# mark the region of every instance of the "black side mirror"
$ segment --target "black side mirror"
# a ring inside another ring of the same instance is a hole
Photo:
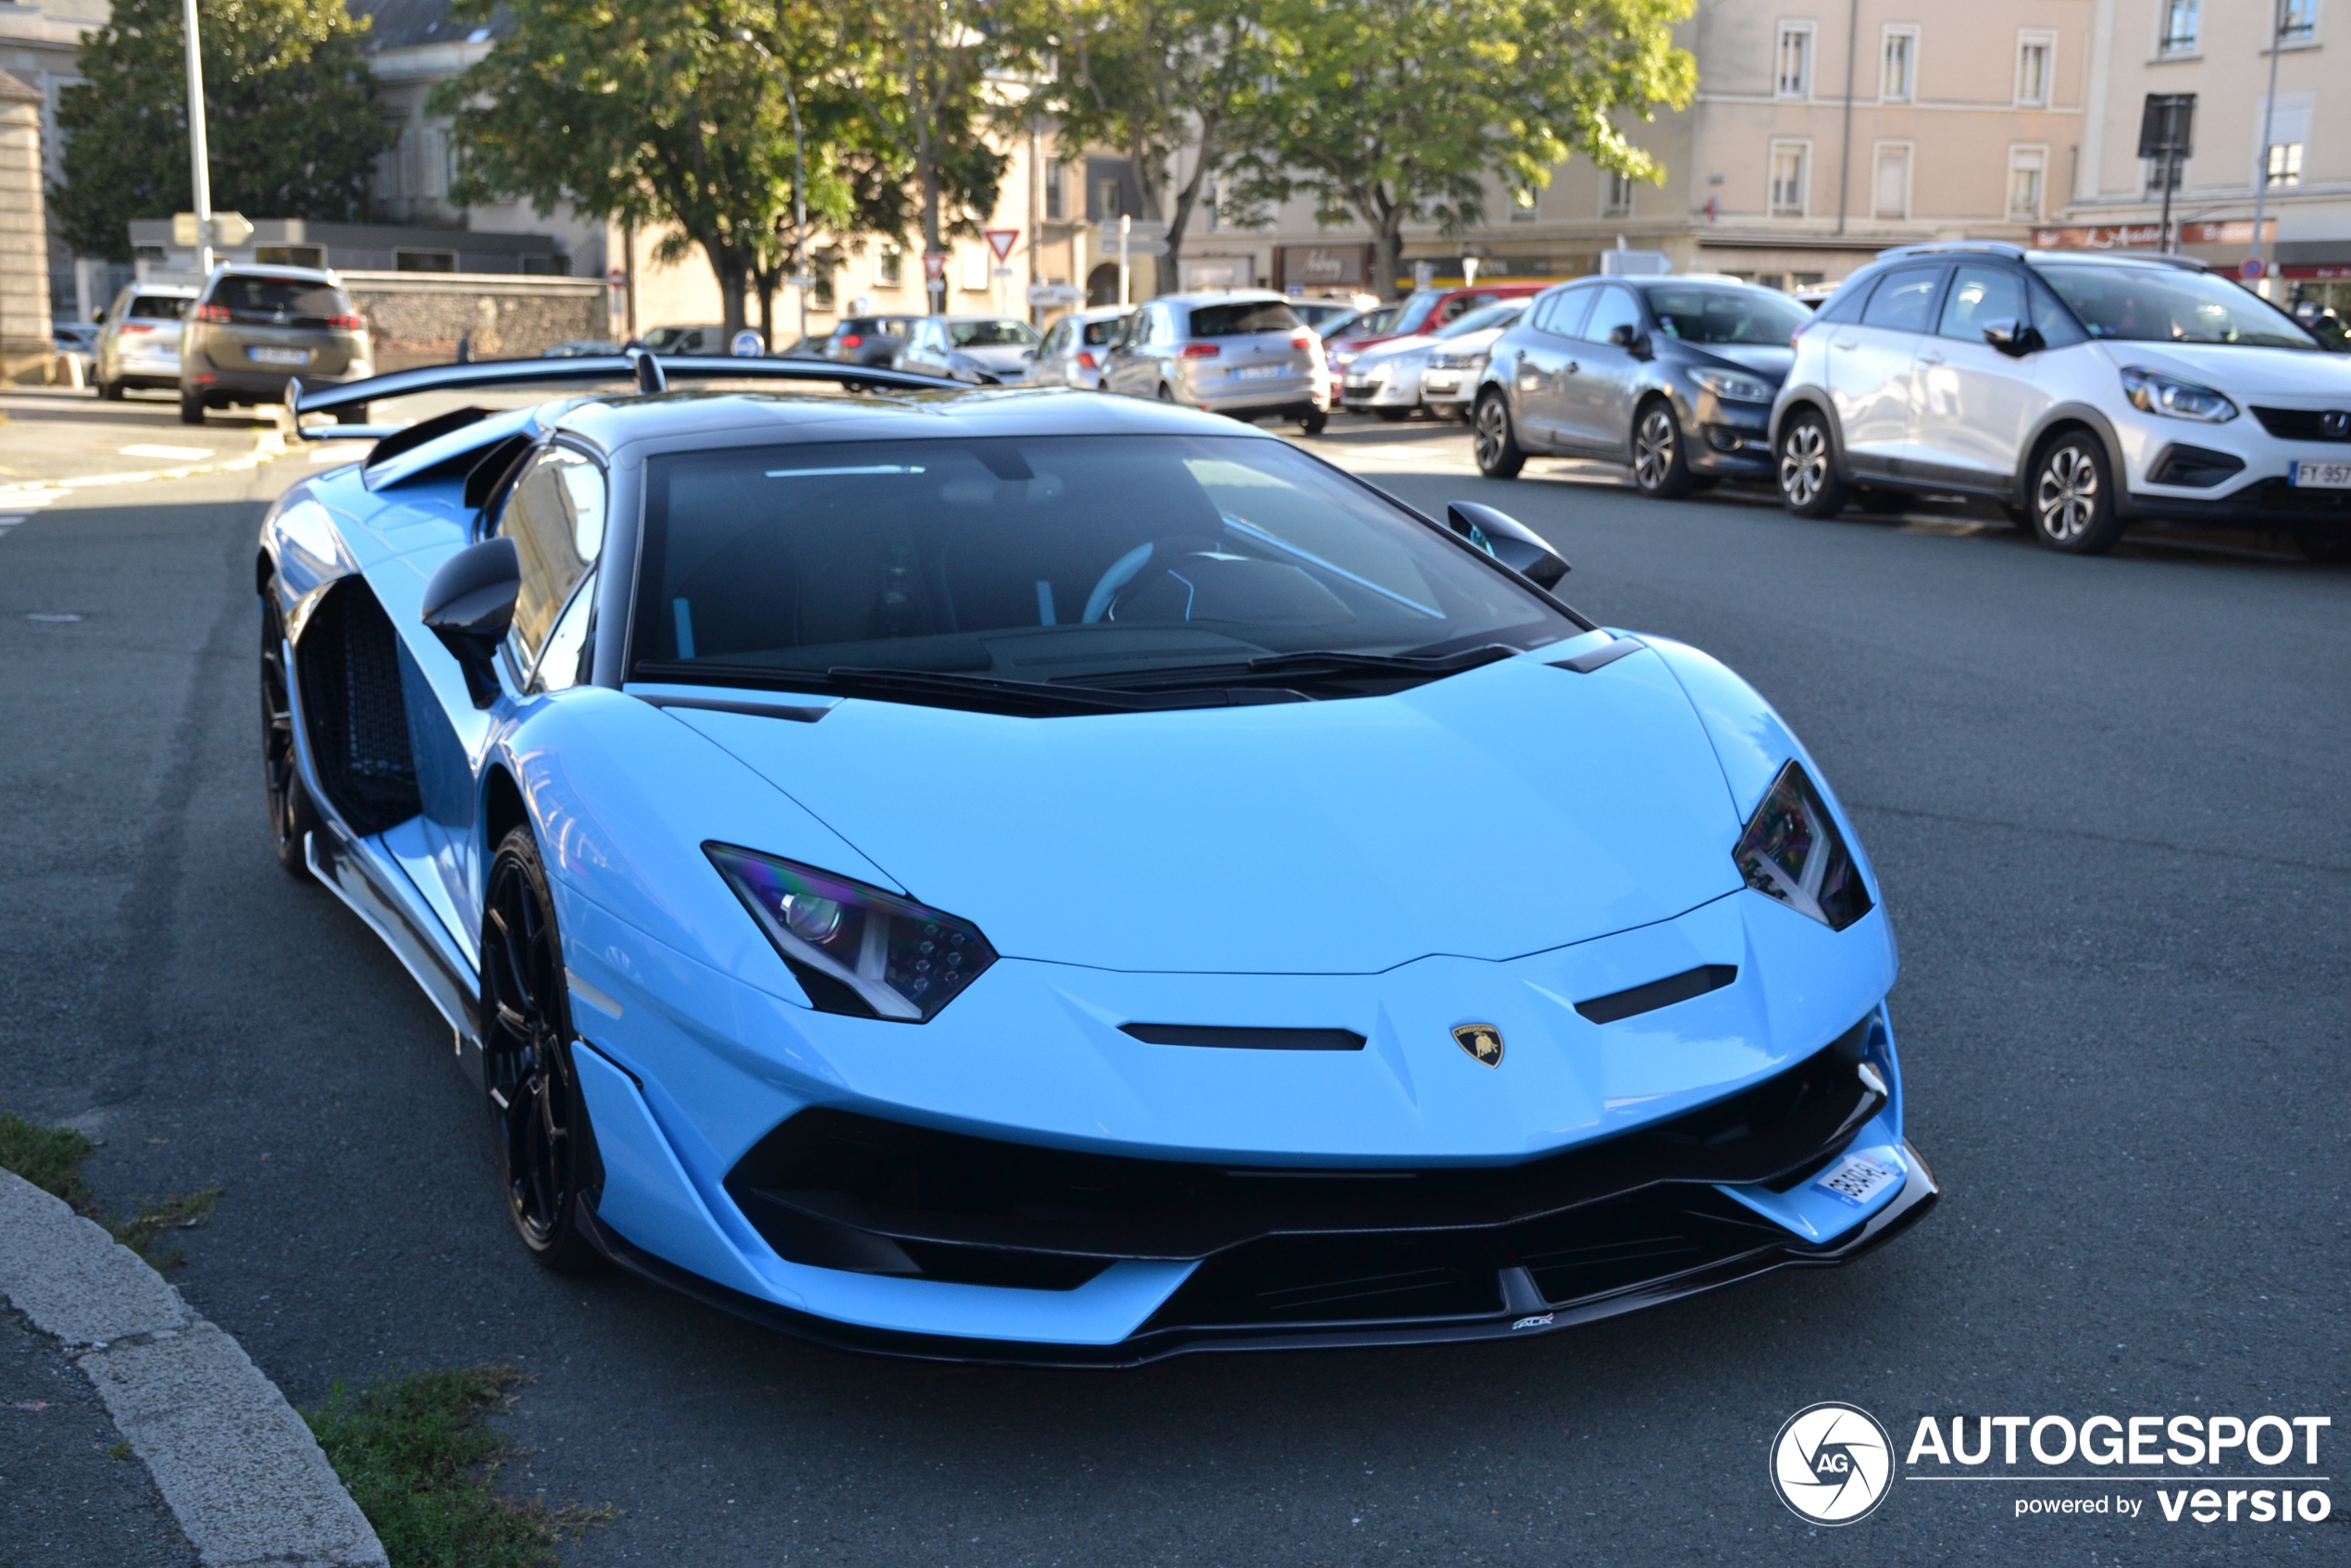
[[[1607,340],[1611,344],[1624,349],[1637,358],[1646,359],[1651,356],[1653,347],[1648,334],[1634,324],[1622,322],[1611,330]]]
[[[1468,501],[1449,504],[1448,522],[1451,531],[1548,591],[1570,571],[1570,564],[1532,530],[1496,508]]]
[[[421,618],[458,662],[464,673],[469,696],[478,708],[490,707],[501,691],[495,667],[496,652],[510,629],[520,584],[518,557],[512,539],[501,537],[476,543],[450,557],[433,574],[423,595]]]
[[[1983,328],[1983,334],[1985,341],[2001,353],[2013,356],[2021,356],[2037,351],[2046,345],[2037,329],[2029,324],[2005,318],[1987,321]]]

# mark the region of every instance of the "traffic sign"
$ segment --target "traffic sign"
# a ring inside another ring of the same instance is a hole
[[[1135,225],[1127,233],[1125,249],[1130,256],[1156,256],[1165,255],[1168,249],[1164,224],[1157,224],[1149,232],[1142,225]],[[1101,225],[1100,242],[1103,256],[1114,258],[1121,247],[1120,231],[1115,221]]]
[[[927,251],[923,254],[922,259],[926,279],[932,280],[943,280],[946,266],[950,258],[950,253],[939,251]]]
[[[983,235],[998,261],[1005,261],[1018,238],[1020,230],[1016,229],[990,229],[983,230]]]
[[[607,280],[608,288],[616,292],[624,292],[627,286],[627,274],[622,268],[615,267],[608,271]]]
[[[732,356],[748,358],[764,356],[765,343],[760,332],[747,327],[737,331],[730,341],[730,353]]]
[[[2264,276],[2266,268],[2261,256],[2256,255],[2245,259],[2241,265],[2240,273],[2243,278],[2249,280],[2258,280]]]
[[[1041,308],[1071,307],[1084,304],[1086,296],[1084,289],[1075,284],[1064,283],[1037,283],[1029,286],[1026,292],[1026,304]]]
[[[212,214],[210,243],[219,248],[231,248],[242,245],[251,239],[255,231],[255,226],[240,213],[228,212]],[[175,213],[173,217],[173,244],[193,247],[203,243],[196,216],[193,213]]]

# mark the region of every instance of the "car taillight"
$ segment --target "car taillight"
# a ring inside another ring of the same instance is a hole
[[[1187,360],[1211,358],[1218,356],[1221,351],[1217,345],[1208,343],[1195,342],[1188,344],[1182,349],[1180,357]]]
[[[134,335],[153,332],[155,329],[153,324],[143,322],[125,322],[121,329],[123,335]]]
[[[1098,368],[1096,358],[1090,352],[1080,352],[1076,358],[1080,368],[1090,371]]]
[[[194,319],[207,322],[225,324],[231,320],[231,315],[228,307],[217,305],[204,305],[196,307],[192,313]]]
[[[1310,350],[1313,345],[1315,341],[1310,333],[1302,331],[1293,335],[1289,345],[1295,350]]]
[[[340,315],[328,317],[327,324],[330,330],[355,331],[365,330],[366,325],[364,318],[356,315]]]
[[[850,334],[838,339],[840,346],[845,348],[854,348],[860,346],[863,341],[862,337],[857,334]]]

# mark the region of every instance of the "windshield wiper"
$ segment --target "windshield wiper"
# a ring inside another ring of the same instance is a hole
[[[1060,677],[1052,684],[1123,691],[1181,691],[1199,687],[1249,685],[1266,680],[1287,682],[1329,678],[1362,677],[1400,678],[1411,683],[1439,678],[1517,655],[1520,650],[1498,643],[1445,655],[1389,654],[1344,651],[1310,651],[1262,656],[1241,661],[1160,667],[1126,673]]]

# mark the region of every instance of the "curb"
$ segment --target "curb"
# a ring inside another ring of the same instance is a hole
[[[15,1174],[0,1170],[0,1294],[40,1331],[55,1338],[94,1387],[119,1431],[140,1457],[205,1567],[387,1568],[386,1551],[297,1412],[231,1337],[192,1311],[173,1286],[99,1226]]]
[[[257,433],[252,450],[237,456],[217,461],[166,468],[44,480],[25,480],[0,485],[0,506],[25,504],[26,497],[44,492],[68,491],[255,469],[290,454],[283,423],[281,419]]]

